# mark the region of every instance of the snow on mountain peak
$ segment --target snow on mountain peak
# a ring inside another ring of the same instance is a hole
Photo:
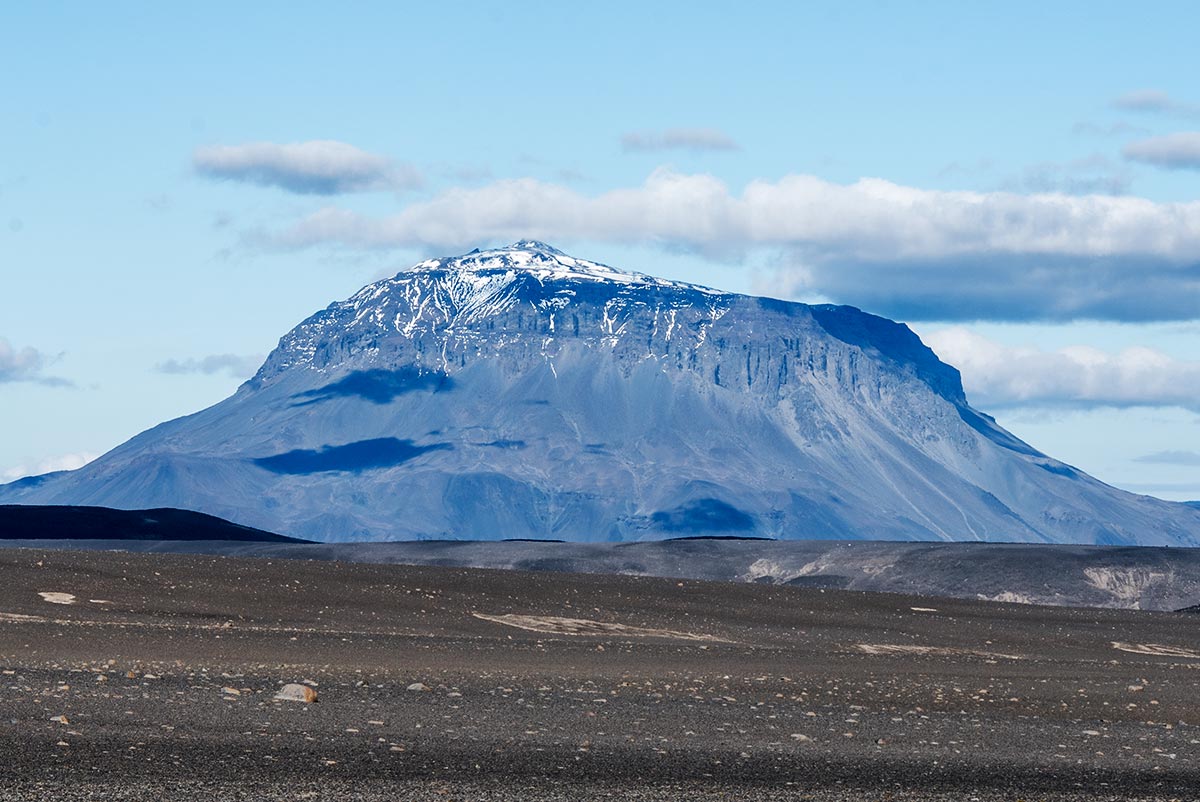
[[[530,239],[523,239],[501,250],[525,250],[540,251],[552,254],[561,255],[565,255],[563,252],[541,241]]]
[[[340,363],[345,356],[341,343],[373,343],[393,332],[410,341],[429,335],[441,338],[435,350],[445,354],[449,335],[460,345],[470,339],[473,348],[508,340],[516,334],[489,334],[481,324],[526,307],[545,318],[546,332],[538,338],[553,338],[566,308],[582,303],[597,308],[583,315],[583,332],[615,347],[628,319],[645,314],[656,332],[660,316],[668,339],[685,331],[684,319],[697,318],[687,329],[699,346],[713,322],[726,312],[735,295],[697,285],[673,281],[576,258],[540,241],[525,239],[508,246],[423,261],[386,279],[369,284],[347,300],[330,305],[287,333],[254,379],[263,382],[293,367],[306,366],[321,370]],[[577,317],[571,316],[573,335],[581,333]],[[361,351],[365,344],[345,347]],[[513,320],[515,331],[525,324]]]
[[[520,272],[531,274],[540,281],[568,279],[612,282],[629,285],[685,289],[716,295],[727,294],[717,290],[693,284],[658,278],[648,274],[620,269],[603,264],[573,257],[545,243],[530,239],[523,239],[509,246],[484,250],[477,249],[459,256],[426,260],[396,275],[399,280],[410,274],[434,271],[452,271],[473,273]]]

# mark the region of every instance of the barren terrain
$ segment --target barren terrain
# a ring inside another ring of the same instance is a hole
[[[779,586],[616,576],[178,555],[9,549],[0,558],[0,799],[408,799],[511,800],[650,799],[971,800],[1192,799],[1200,780],[1200,634],[1194,615],[1024,605]],[[273,698],[286,683],[305,683],[319,694],[315,704]]]

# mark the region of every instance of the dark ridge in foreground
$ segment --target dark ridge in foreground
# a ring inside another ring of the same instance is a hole
[[[0,505],[0,540],[119,540],[142,541],[222,541],[246,543],[286,543],[297,544],[310,542],[233,523],[217,517],[197,512],[168,508],[137,510],[122,510],[89,506],[64,506]]]

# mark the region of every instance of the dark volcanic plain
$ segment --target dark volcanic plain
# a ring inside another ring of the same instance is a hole
[[[1196,799],[1200,788],[1200,623],[1195,615],[1019,605],[808,588],[615,576],[156,554],[7,549],[0,559],[0,799],[629,800],[991,800]],[[287,682],[310,682],[320,693],[316,705],[272,700]]]

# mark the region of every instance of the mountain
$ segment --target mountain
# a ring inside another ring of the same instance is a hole
[[[307,542],[228,522],[206,514],[176,509],[117,510],[99,507],[8,505],[0,505],[0,541],[76,541],[99,540],[145,541],[212,541],[246,543],[276,543],[301,544]]]
[[[846,306],[811,305],[726,293],[583,261],[538,242],[522,241],[510,247],[422,262],[320,311],[286,334],[257,373],[224,402],[140,434],[84,468],[35,482],[0,487],[0,503],[185,507],[253,526],[323,540],[556,538],[618,541],[704,534],[802,538],[953,540],[1179,545],[1200,544],[1200,510],[1116,490],[1028,446],[968,404],[958,375],[903,325]]]

